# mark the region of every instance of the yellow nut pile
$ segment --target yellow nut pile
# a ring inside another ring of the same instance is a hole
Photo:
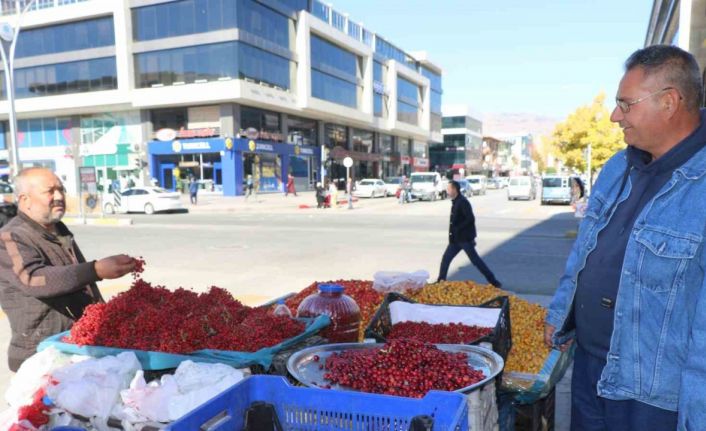
[[[510,316],[512,336],[512,348],[506,361],[505,371],[537,374],[540,371],[550,351],[543,342],[543,330],[546,313],[546,309],[539,305],[531,303],[503,290],[495,288],[489,285],[482,285],[467,281],[448,281],[429,285],[410,296],[417,301],[429,304],[478,305],[499,296],[508,296],[510,301]]]

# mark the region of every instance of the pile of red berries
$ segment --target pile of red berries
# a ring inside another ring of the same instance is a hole
[[[430,390],[454,391],[471,385],[483,379],[485,374],[469,366],[467,354],[442,351],[432,344],[410,339],[400,339],[391,341],[382,347],[362,350],[354,350],[333,354],[326,359],[324,378],[330,382],[364,392],[386,394],[409,397],[421,398]]]
[[[182,288],[172,291],[160,286],[154,286],[138,277],[129,290],[118,295],[108,302],[90,305],[86,308],[83,315],[73,326],[67,341],[79,345],[92,345],[174,353],[189,353],[203,349],[212,349],[251,352],[278,344],[303,332],[305,328],[304,324],[290,317],[276,316],[269,309],[248,307],[235,300],[227,290],[212,286],[208,292],[199,294]]]
[[[407,321],[398,323],[393,325],[387,340],[405,338],[409,338],[430,343],[439,344],[467,344],[472,343],[492,333],[493,329],[488,327],[470,326],[456,323],[444,324],[431,324],[423,322],[411,322]]]

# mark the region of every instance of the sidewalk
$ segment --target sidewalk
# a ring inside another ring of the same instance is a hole
[[[259,212],[265,209],[275,212],[296,212],[306,210],[316,210],[317,203],[314,191],[297,192],[297,196],[291,195],[285,196],[281,193],[264,193],[248,197],[240,196],[233,197],[216,194],[199,194],[197,205],[191,205],[188,194],[182,194],[181,200],[184,206],[190,213],[201,214],[244,212]],[[343,193],[338,193],[339,209],[347,207],[347,195]],[[355,206],[359,203],[358,198],[353,198]]]

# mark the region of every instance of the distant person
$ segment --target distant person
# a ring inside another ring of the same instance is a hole
[[[294,182],[294,178],[292,174],[290,173],[289,172],[287,179],[285,197],[289,195],[290,193],[294,195],[296,197],[297,195]]]
[[[571,205],[575,210],[577,205],[585,196],[585,188],[581,179],[577,177],[571,177]]]
[[[199,188],[199,184],[198,183],[193,176],[190,178],[189,187],[190,201],[192,205],[197,205],[197,197]]]
[[[465,251],[472,263],[483,275],[490,284],[497,288],[501,288],[502,285],[481,258],[475,248],[476,231],[475,220],[471,205],[467,198],[462,195],[460,191],[460,184],[456,181],[451,180],[447,186],[447,193],[452,202],[449,231],[449,243],[443,256],[439,273],[438,281],[442,281],[446,280],[449,267],[452,261],[461,250]]]
[[[66,204],[64,186],[58,177],[49,169],[34,167],[22,170],[14,180],[16,196],[19,212],[0,232],[0,304],[8,318],[11,335],[8,352],[8,364],[11,371],[17,371],[21,364],[36,352],[37,345],[47,337],[68,330],[82,315],[88,305],[104,301],[96,285],[97,280],[120,278],[135,269],[135,259],[125,255],[117,255],[87,262],[77,244],[72,233],[61,220],[65,213]]]
[[[328,188],[329,193],[330,205],[331,208],[337,208],[338,202],[338,189],[336,185],[334,180],[331,180],[329,184],[329,190]]]
[[[254,183],[253,178],[251,174],[248,174],[246,178],[246,187],[245,196],[246,200],[253,195],[254,189]]]
[[[316,192],[317,208],[324,208],[325,206],[325,195],[326,193],[321,183],[317,181],[316,186]]]
[[[407,202],[408,200],[407,191],[408,181],[406,177],[407,176],[402,176],[399,187],[399,199],[398,203],[403,204]]]

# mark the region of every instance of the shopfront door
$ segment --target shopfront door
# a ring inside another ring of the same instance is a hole
[[[176,179],[173,174],[173,171],[177,164],[171,163],[164,163],[160,165],[160,176],[159,178],[160,182],[160,186],[166,189],[173,191],[176,189]]]

